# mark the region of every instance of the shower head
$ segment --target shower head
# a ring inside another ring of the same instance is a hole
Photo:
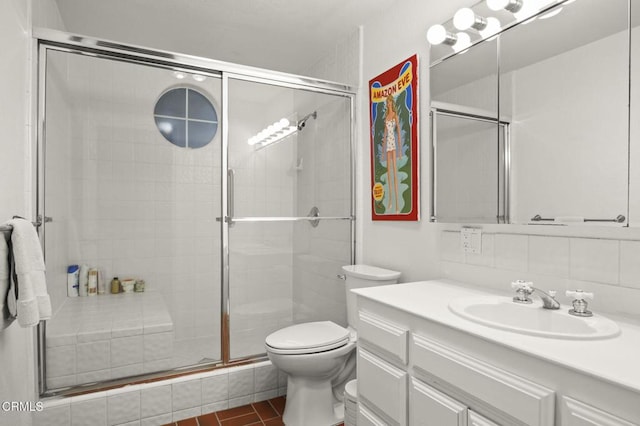
[[[312,117],[312,118],[316,119],[317,117],[317,111],[315,111],[307,115],[297,122],[297,127],[298,131],[301,131],[305,126],[308,119]]]

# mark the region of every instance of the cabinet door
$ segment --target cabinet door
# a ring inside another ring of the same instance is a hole
[[[467,412],[467,407],[462,404],[419,380],[412,378],[411,380],[409,409],[411,426],[466,426]]]
[[[468,410],[468,426],[499,426],[498,424],[475,412],[471,410]]]
[[[407,373],[390,364],[365,350],[359,348],[358,353],[357,369],[358,385],[358,397],[387,416],[397,424],[402,425],[407,425]]]
[[[563,417],[562,426],[637,426],[637,423],[632,423],[604,411],[598,408],[589,405],[569,397],[564,396],[562,399],[563,403]]]

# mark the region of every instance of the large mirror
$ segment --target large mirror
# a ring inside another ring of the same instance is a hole
[[[504,31],[494,41],[484,41],[432,65],[431,76],[434,163],[433,220],[440,222],[515,223],[628,224],[629,180],[629,0],[578,0],[564,2],[543,11],[534,19],[519,23]],[[476,113],[493,121],[493,131],[470,125],[467,120],[442,120],[438,111],[442,103],[448,103],[448,109],[462,111],[482,100],[497,99],[497,107]],[[495,214],[477,215],[478,203],[474,195],[495,206]],[[451,199],[454,194],[465,194],[466,202],[451,203],[443,193]],[[454,177],[439,173],[443,168],[458,169]],[[458,143],[458,150],[454,153],[444,147]],[[494,173],[488,173],[478,163],[494,168]],[[459,144],[462,134],[465,146]],[[468,164],[468,155],[474,159]]]

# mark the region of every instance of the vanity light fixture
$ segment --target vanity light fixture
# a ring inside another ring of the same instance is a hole
[[[298,130],[297,126],[291,124],[289,120],[283,117],[282,119],[272,124],[255,135],[248,139],[248,144],[253,146],[255,145],[262,147],[277,142],[294,133]]]

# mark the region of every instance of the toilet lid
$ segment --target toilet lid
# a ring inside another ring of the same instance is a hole
[[[279,351],[289,351],[297,353],[310,353],[333,349],[343,346],[349,341],[350,331],[330,321],[321,321],[298,324],[281,329],[267,336],[266,341],[266,345]]]

